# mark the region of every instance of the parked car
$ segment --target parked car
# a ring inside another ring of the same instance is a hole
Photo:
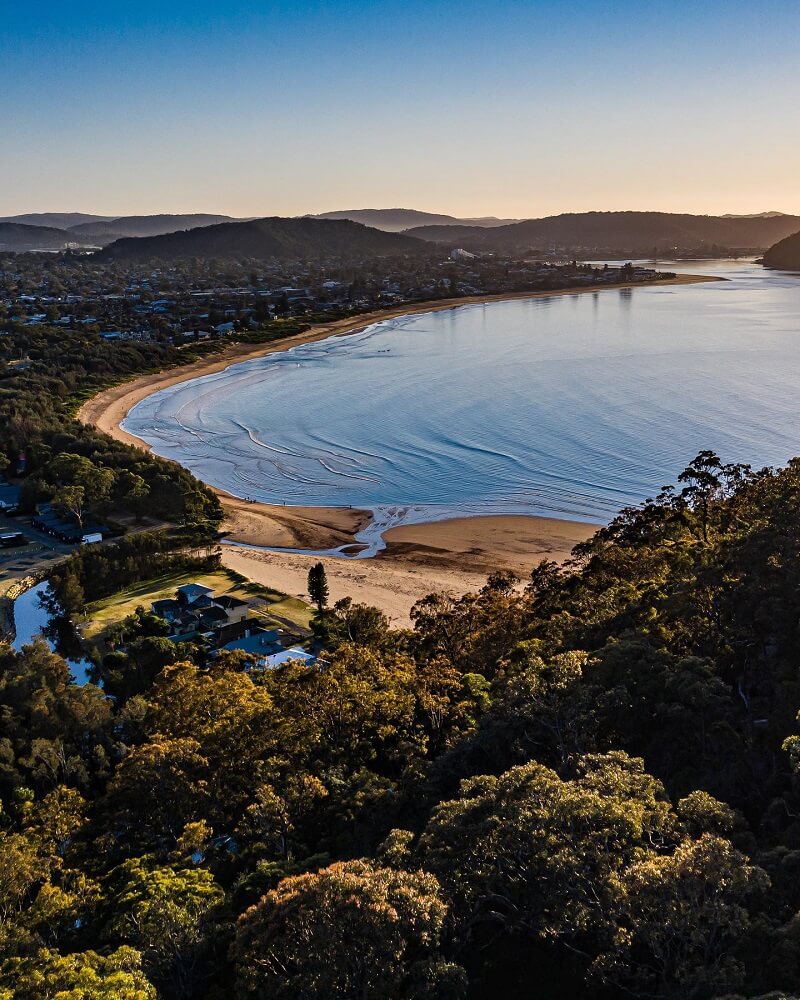
[[[21,532],[8,532],[0,534],[0,548],[13,548],[28,545],[30,540]]]

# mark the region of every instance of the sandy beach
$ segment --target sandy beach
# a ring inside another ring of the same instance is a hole
[[[399,624],[408,624],[408,611],[416,600],[437,589],[459,594],[481,586],[490,571],[507,568],[524,577],[542,558],[564,561],[574,546],[591,535],[596,526],[580,522],[539,517],[499,515],[455,518],[427,524],[400,525],[386,532],[387,549],[376,558],[365,560],[325,559],[332,600],[345,596],[380,607]],[[148,445],[119,426],[134,405],[158,390],[225,369],[233,364],[335,336],[344,336],[389,318],[508,299],[580,294],[638,286],[624,283],[595,288],[469,297],[406,305],[315,326],[302,333],[265,345],[231,344],[218,355],[183,366],[136,378],[98,394],[80,408],[77,418],[123,442],[147,450]],[[354,534],[371,518],[368,511],[336,508],[275,506],[245,501],[215,489],[225,509],[225,537],[242,545],[326,550],[352,542]],[[310,557],[293,553],[272,553],[227,546],[223,546],[225,564],[246,576],[296,596],[304,596]],[[652,284],[685,284],[713,279],[697,275],[682,275]]]
[[[396,628],[410,625],[409,612],[414,603],[432,592],[446,592],[457,596],[480,588],[494,569],[510,569],[524,580],[536,564],[545,558],[561,562],[568,558],[574,545],[593,535],[596,526],[575,522],[525,516],[459,517],[429,524],[403,525],[386,531],[387,549],[373,559],[353,560],[269,552],[230,546],[223,546],[223,562],[229,568],[249,578],[294,596],[307,599],[306,590],[307,573],[312,563],[320,561],[325,565],[332,603],[343,597],[378,607],[389,617]]]

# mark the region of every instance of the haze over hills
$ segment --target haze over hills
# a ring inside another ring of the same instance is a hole
[[[731,218],[735,219],[744,218],[771,218],[781,216],[787,214],[779,211],[767,211],[760,213],[741,214],[731,213],[726,213],[721,216],[723,218]]]
[[[125,237],[148,237],[225,222],[239,221],[229,216],[212,214],[188,214],[115,217],[95,216],[82,213],[36,213],[0,219],[0,249],[16,251],[73,247],[97,248]]]
[[[764,265],[775,268],[800,271],[800,232],[796,232],[771,246],[765,253],[763,259]]]
[[[497,219],[466,220],[409,209],[363,209],[287,219],[272,218],[273,227],[280,223],[348,221],[387,235],[400,235],[455,247],[493,252],[555,251],[576,256],[623,254],[630,255],[668,254],[672,249],[699,250],[717,248],[761,251],[799,230],[800,217],[774,212],[746,215],[705,216],[656,212],[598,212],[576,213],[513,222]],[[31,213],[0,220],[0,249],[8,251],[50,250],[103,247],[127,238],[154,238],[182,232],[196,232],[219,226],[246,227],[201,238],[194,236],[159,246],[159,251],[174,253],[177,246],[197,246],[201,255],[221,252],[210,247],[223,247],[222,253],[248,256],[247,246],[255,246],[255,256],[269,255],[263,227],[257,239],[245,224],[268,220],[234,219],[229,216],[203,213],[116,217],[94,216],[83,213]],[[290,252],[290,227],[274,231],[278,256]],[[362,235],[346,252],[379,253],[384,250],[358,250],[358,244],[366,246]],[[313,254],[315,239],[306,234],[299,243]],[[118,252],[150,254],[151,248],[127,248]],[[232,246],[235,238],[244,240],[242,247]],[[319,248],[320,253],[331,252],[327,243]],[[55,220],[63,220],[65,225],[52,225]],[[39,219],[39,223],[20,221]]]
[[[30,213],[12,216],[0,217],[0,223],[10,223],[66,229],[86,223],[107,222],[116,217],[74,212],[65,213],[59,212],[51,212],[49,213]]]
[[[222,258],[249,257],[258,259],[321,258],[329,256],[355,257],[427,253],[431,246],[416,238],[380,230],[347,220],[323,220],[311,218],[272,218],[221,224],[146,238],[119,239],[98,253],[98,259],[109,260],[173,259],[188,257],[217,257]]]
[[[239,221],[230,216],[200,213],[176,215],[166,214],[146,216],[131,216],[115,218],[111,220],[92,221],[70,227],[68,231],[82,237],[100,238],[104,239],[111,233],[114,240],[124,237],[145,237],[156,236],[181,230],[209,226],[221,223]]]
[[[402,232],[414,227],[433,225],[464,225],[485,228],[500,226],[520,221],[516,219],[499,219],[495,217],[471,218],[460,218],[448,215],[401,208],[391,209],[365,209],[343,210],[322,213],[310,216],[317,219],[348,220],[362,223],[369,226],[391,232]]]
[[[746,217],[721,217],[655,212],[589,212],[566,214],[487,229],[474,226],[433,226],[415,227],[406,233],[431,241],[483,250],[565,249],[578,253],[582,250],[619,250],[630,254],[651,252],[654,247],[663,252],[675,247],[698,249],[715,245],[733,249],[763,249],[800,228],[800,216],[772,215]]]

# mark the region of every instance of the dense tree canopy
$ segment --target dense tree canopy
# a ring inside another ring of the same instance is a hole
[[[416,606],[413,629],[393,632],[380,612],[346,601],[319,609],[315,625],[329,647],[321,666],[260,671],[242,654],[211,663],[162,637],[146,614],[125,619],[124,650],[113,650],[97,668],[107,690],[72,683],[65,662],[42,645],[0,652],[0,988],[29,997],[245,997],[556,998],[668,1000],[797,996],[800,976],[800,461],[778,471],[726,466],[705,452],[688,467],[676,488],[618,516],[560,568],[544,562],[520,585],[505,573],[494,573],[480,592],[459,599],[435,594]],[[58,587],[70,576],[89,593],[163,560],[161,545],[145,534],[64,565]]]

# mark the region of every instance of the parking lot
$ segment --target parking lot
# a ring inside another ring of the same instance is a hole
[[[29,540],[29,544],[14,548],[0,548],[0,595],[4,594],[13,583],[18,580],[46,569],[69,553],[74,547],[60,543],[32,527],[28,518],[20,517],[7,517],[0,514],[0,534],[15,532],[22,532]]]

